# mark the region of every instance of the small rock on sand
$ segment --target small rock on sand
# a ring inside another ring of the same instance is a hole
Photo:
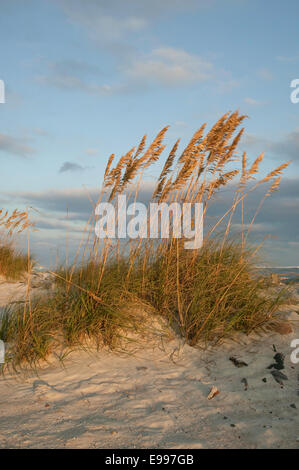
[[[216,388],[218,387],[213,386],[211,389],[209,394],[207,398],[209,399],[207,400],[210,400],[220,393],[220,391]]]

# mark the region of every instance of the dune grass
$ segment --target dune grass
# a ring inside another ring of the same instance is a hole
[[[284,299],[283,291],[274,295],[265,294],[265,281],[256,270],[252,256],[254,249],[247,249],[245,253],[236,241],[228,241],[224,246],[218,241],[205,244],[194,257],[187,251],[182,249],[180,255],[178,264],[175,253],[168,259],[165,266],[165,259],[162,255],[149,272],[148,287],[145,294],[147,299],[159,312],[163,312],[172,324],[177,324],[181,334],[190,345],[196,345],[199,341],[215,343],[224,337],[229,335],[234,331],[241,331],[247,334],[266,323],[271,319]]]
[[[260,246],[250,247],[248,238],[257,214],[265,198],[278,189],[282,173],[289,163],[282,164],[257,181],[255,179],[264,156],[260,154],[249,168],[245,152],[240,158],[236,150],[244,129],[233,135],[245,117],[236,112],[225,114],[204,136],[205,124],[196,132],[185,149],[178,155],[179,140],[175,144],[167,157],[152,194],[151,202],[202,202],[204,221],[209,206],[220,189],[237,180],[230,207],[205,235],[203,246],[196,250],[185,250],[184,239],[175,238],[171,231],[168,239],[130,239],[124,250],[118,239],[114,244],[107,238],[101,243],[93,233],[97,217],[93,212],[85,228],[83,237],[72,265],[61,268],[55,274],[57,287],[50,298],[25,303],[25,307],[5,313],[0,326],[0,337],[11,344],[10,358],[15,365],[25,362],[32,364],[48,357],[61,342],[70,347],[80,347],[89,339],[100,348],[102,344],[114,347],[125,332],[142,325],[142,320],[133,315],[130,306],[133,302],[149,308],[153,315],[163,317],[191,346],[203,342],[216,342],[235,331],[248,333],[272,320],[282,301],[282,293],[267,294],[265,281],[255,271],[255,257]],[[145,171],[159,160],[164,148],[163,139],[168,128],[166,126],[146,149],[145,135],[138,146],[122,156],[113,168],[114,154],[109,158],[98,203],[103,200],[116,204],[116,195],[127,194],[132,201],[137,201]],[[265,184],[265,195],[252,219],[245,224],[245,204],[248,194]],[[240,209],[242,230],[238,241],[229,236],[236,209]],[[216,233],[221,226],[221,237]]]
[[[16,280],[20,278],[27,270],[28,266],[28,259],[27,255],[17,251],[12,244],[7,242],[2,244],[0,240],[0,275],[9,280]]]
[[[14,234],[18,234],[32,226],[28,219],[28,212],[20,211],[16,209],[9,215],[8,211],[0,210],[0,230],[1,228],[0,237],[0,274],[9,280],[15,280],[21,277],[24,272],[28,271],[28,267],[33,260],[29,253],[25,254],[15,248],[14,243],[12,238]]]

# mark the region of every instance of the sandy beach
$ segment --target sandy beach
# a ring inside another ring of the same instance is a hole
[[[274,331],[250,335],[236,334],[222,345],[205,350],[190,347],[175,336],[164,338],[157,333],[156,338],[138,343],[130,353],[112,352],[105,350],[98,352],[77,351],[69,355],[62,364],[53,358],[50,363],[34,372],[22,372],[17,375],[8,373],[0,378],[0,448],[248,448],[284,448],[293,449],[299,447],[299,375],[298,366],[290,361],[292,339],[299,338],[298,305],[288,305],[283,314],[291,327],[286,335]],[[24,283],[2,283],[0,289],[1,307],[12,300],[12,293],[21,299],[25,291]],[[273,344],[276,351],[285,355],[283,374],[288,377],[279,384],[268,367],[275,362]],[[211,399],[207,399],[213,386],[220,392]],[[231,357],[247,364],[237,368]],[[36,287],[36,293],[43,289],[42,284]]]

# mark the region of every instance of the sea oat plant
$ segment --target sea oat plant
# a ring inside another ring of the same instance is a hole
[[[260,154],[248,168],[246,152],[241,157],[236,150],[245,128],[238,129],[246,117],[237,111],[223,115],[210,130],[205,133],[206,125],[201,126],[184,149],[179,151],[180,140],[176,141],[166,158],[149,201],[161,203],[202,203],[204,226],[210,205],[224,189],[237,188],[232,193],[231,205],[206,232],[202,248],[186,251],[183,238],[176,238],[171,233],[168,239],[136,238],[123,243],[109,239],[98,240],[94,230],[97,219],[93,209],[102,201],[108,201],[116,205],[117,195],[126,194],[127,200],[136,202],[141,192],[143,178],[148,169],[159,161],[165,148],[164,140],[168,127],[163,128],[147,148],[145,135],[137,148],[133,147],[117,161],[114,154],[109,157],[99,198],[92,208],[92,214],[85,227],[83,236],[73,263],[53,273],[57,279],[57,288],[49,308],[42,302],[35,305],[22,323],[19,312],[15,312],[12,320],[2,324],[2,331],[9,341],[15,339],[15,357],[17,362],[36,360],[47,357],[55,346],[57,337],[62,338],[70,346],[83,344],[86,338],[95,340],[98,347],[102,344],[113,346],[118,338],[143,321],[132,314],[130,306],[136,303],[148,308],[152,315],[161,316],[191,345],[203,344],[209,341],[216,342],[236,331],[247,333],[271,322],[282,300],[282,293],[273,296],[265,292],[264,281],[255,269],[255,257],[262,243],[255,246],[250,245],[248,238],[258,212],[247,225],[244,221],[246,197],[260,187],[265,185],[265,195],[256,211],[260,211],[263,200],[279,188],[282,172],[290,163],[283,163],[257,181],[256,177],[265,154]],[[237,213],[240,208],[242,231],[238,240],[231,236],[232,222]]]
[[[23,254],[15,248],[13,237],[29,229],[33,224],[28,220],[28,211],[20,211],[16,208],[10,215],[8,211],[4,211],[4,209],[0,209],[0,274],[8,279],[16,279],[26,271],[28,270],[28,262],[32,262],[30,256]]]

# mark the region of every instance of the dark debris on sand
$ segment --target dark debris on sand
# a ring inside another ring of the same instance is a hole
[[[239,361],[236,357],[232,356],[228,359],[231,361],[232,361],[235,366],[239,368],[241,367],[248,366],[248,364],[247,363],[243,361]]]

